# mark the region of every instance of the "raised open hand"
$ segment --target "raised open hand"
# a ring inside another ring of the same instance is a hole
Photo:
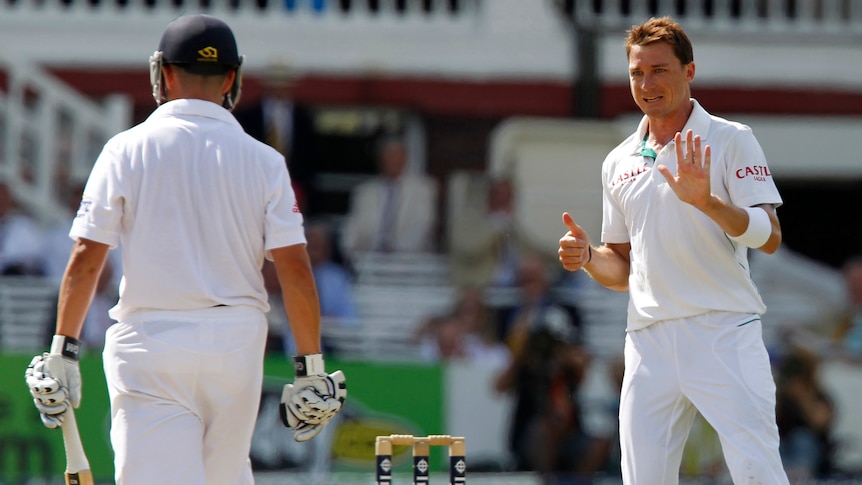
[[[709,145],[702,147],[700,136],[694,136],[692,130],[687,130],[686,135],[686,140],[683,146],[681,133],[677,133],[674,138],[677,164],[677,173],[676,177],[665,165],[660,165],[656,168],[666,179],[671,188],[680,200],[699,208],[705,206],[710,199],[711,194],[710,177],[711,149]]]

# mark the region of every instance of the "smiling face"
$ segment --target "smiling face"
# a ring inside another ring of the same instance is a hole
[[[629,73],[631,93],[636,104],[650,120],[659,120],[673,118],[679,116],[689,116],[691,93],[689,83],[694,79],[695,67],[694,61],[684,65],[676,55],[671,45],[665,42],[655,42],[645,45],[632,45],[629,51]]]

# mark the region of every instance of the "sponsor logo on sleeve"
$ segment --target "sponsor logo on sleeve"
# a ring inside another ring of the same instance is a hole
[[[763,165],[752,165],[737,170],[735,174],[738,179],[745,179],[750,177],[757,181],[765,181],[772,176],[767,166]]]
[[[80,218],[86,216],[90,212],[92,207],[93,201],[84,196],[79,206],[78,210],[76,214],[76,218]]]

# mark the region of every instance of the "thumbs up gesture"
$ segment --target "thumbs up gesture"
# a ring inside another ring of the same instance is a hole
[[[568,227],[568,232],[560,239],[558,252],[559,260],[564,268],[569,271],[576,271],[583,268],[591,259],[591,253],[589,236],[584,229],[579,226],[570,215],[566,211],[562,216],[563,223]]]

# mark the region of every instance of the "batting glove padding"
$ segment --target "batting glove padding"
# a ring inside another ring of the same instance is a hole
[[[291,384],[284,386],[280,408],[282,420],[284,424],[292,429],[296,441],[307,441],[317,435],[322,429],[336,414],[341,407],[342,403],[336,399],[322,395],[312,388],[308,388],[297,391],[297,387]]]
[[[80,342],[73,338],[58,335],[54,337],[50,352],[35,356],[32,360],[25,372],[25,379],[43,423],[47,428],[55,428],[62,425],[64,412],[71,406],[76,408],[80,405],[81,397],[81,379],[78,361]]]
[[[305,365],[306,357],[301,357],[302,362],[297,362],[297,377],[293,384],[284,385],[280,408],[281,418],[285,426],[292,428],[296,441],[306,441],[317,435],[322,429],[340,410],[347,395],[344,375],[340,370],[330,374],[321,373],[312,375],[304,375],[303,370],[323,370],[322,360],[307,367]]]

